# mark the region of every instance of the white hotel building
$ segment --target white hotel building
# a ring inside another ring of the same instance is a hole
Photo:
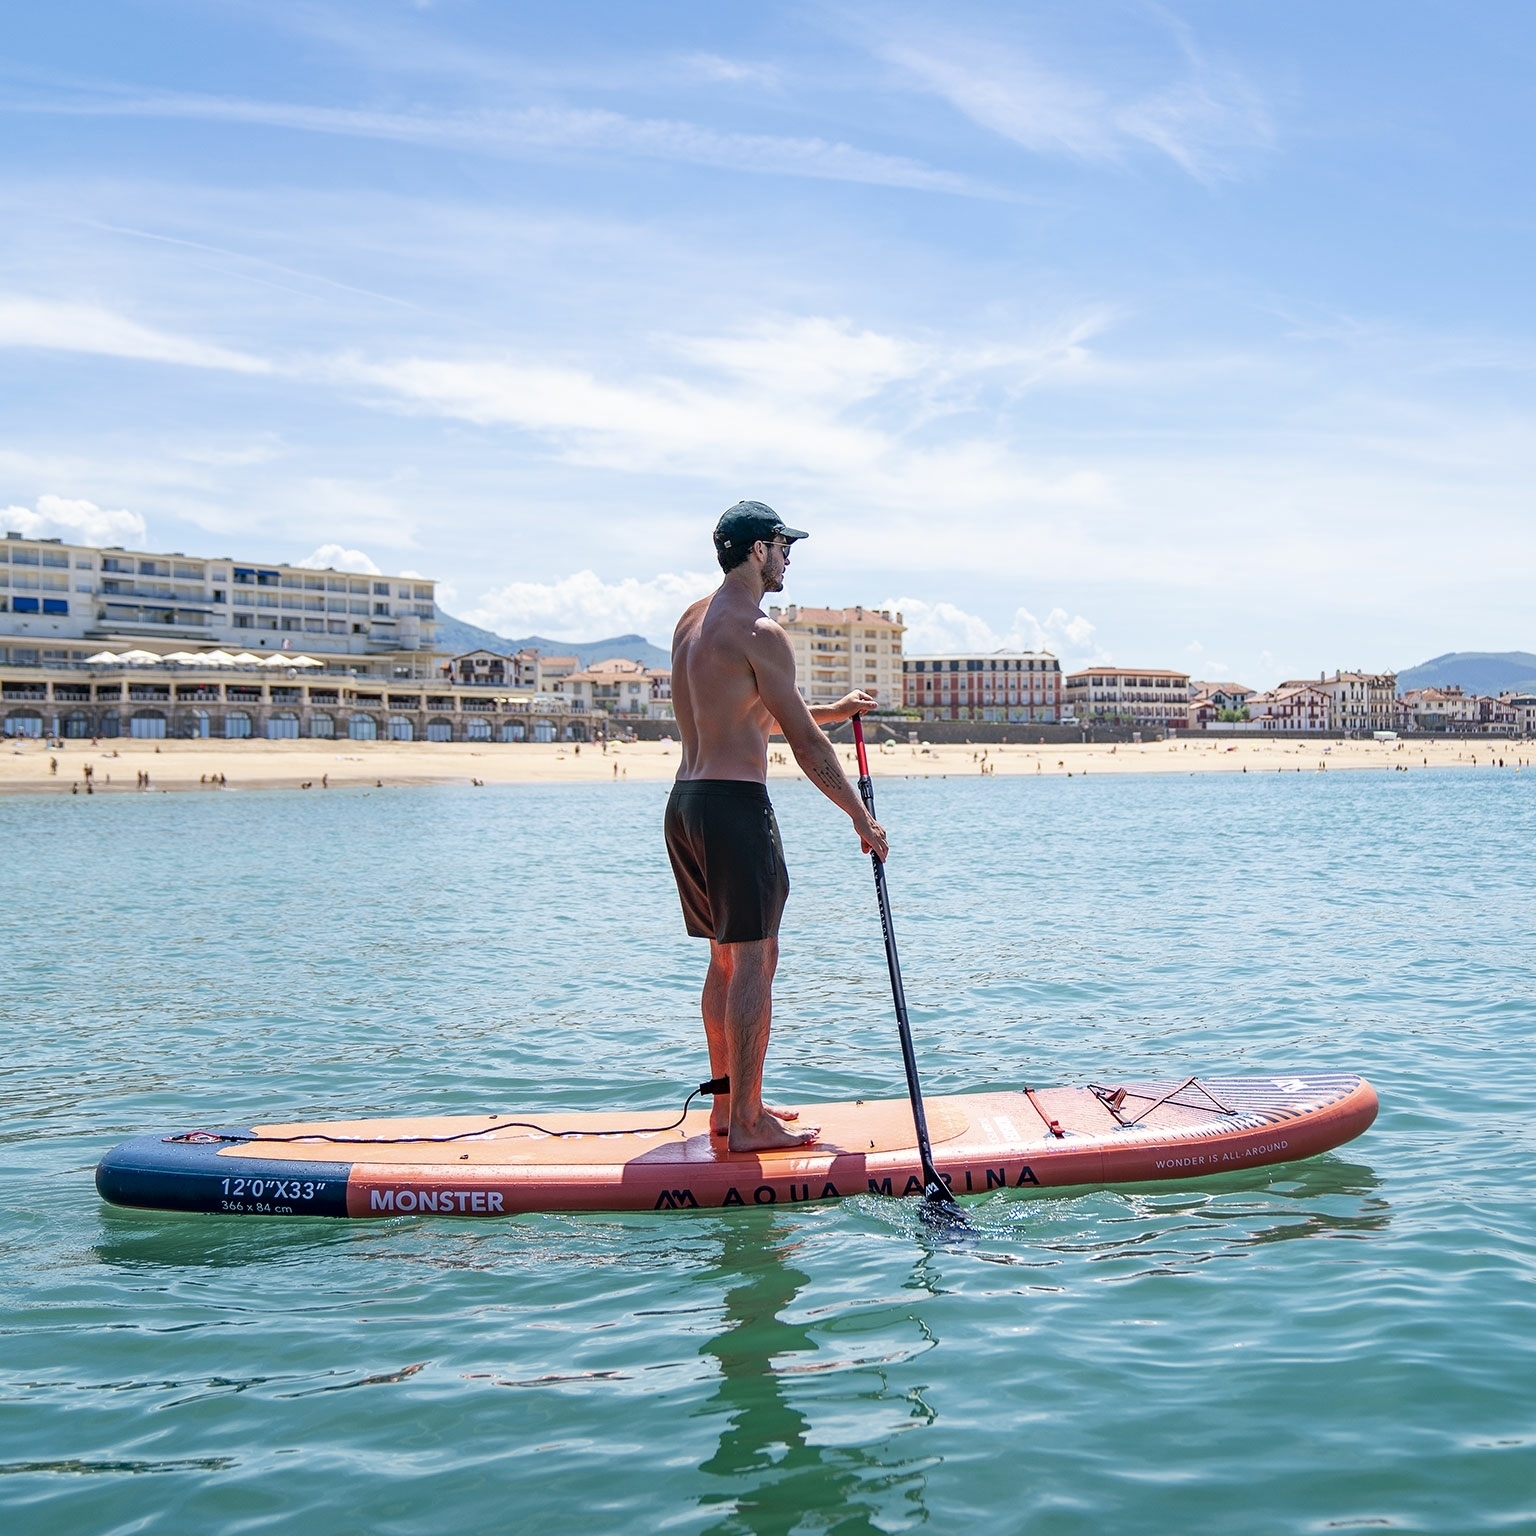
[[[179,553],[156,554],[24,538],[10,531],[0,543],[0,662],[82,661],[94,651],[139,648],[162,653],[191,646],[252,651],[300,649],[312,655],[354,658],[347,665],[367,675],[371,657],[395,666],[430,669],[435,626],[435,582],[414,577],[364,575],[259,562],[187,557]]]
[[[457,678],[434,657],[435,583],[415,576],[366,575],[253,561],[131,551],[25,538],[13,531],[0,540],[0,727],[6,737],[392,740],[519,742],[589,739],[587,705],[520,685],[506,676]]]

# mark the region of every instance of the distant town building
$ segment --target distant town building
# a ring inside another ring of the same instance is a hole
[[[1445,687],[1430,687],[1408,690],[1399,701],[1400,720],[1403,728],[1428,732],[1466,732],[1477,723],[1479,711],[1476,698],[1465,695],[1461,687],[1450,685]]]
[[[1229,721],[1245,713],[1248,701],[1253,697],[1255,690],[1239,683],[1218,681],[1190,680],[1190,728],[1200,729],[1221,722],[1224,718]]]
[[[906,657],[902,663],[903,701],[907,709],[920,711],[923,720],[967,720],[997,722],[1058,722],[1063,700],[1061,664],[1052,653],[999,651],[987,653],[948,653]]]
[[[900,613],[856,607],[836,609],[793,606],[769,608],[769,615],[789,634],[794,650],[798,690],[810,705],[832,703],[856,688],[873,692],[882,708],[899,707],[902,696],[901,681],[902,639],[905,629]]]
[[[508,688],[513,686],[514,668],[512,657],[501,653],[480,649],[451,658],[441,664],[445,676],[464,685]]]
[[[671,697],[671,670],[667,668],[649,668],[637,661],[624,658],[610,658],[564,675],[551,683],[551,691],[579,702],[589,714],[628,719],[674,719]]]
[[[1400,723],[1395,673],[1336,672],[1331,679],[1321,673],[1317,685],[1329,697],[1329,719],[1326,729],[1341,734],[1369,735],[1377,730],[1396,730]],[[1293,683],[1283,683],[1280,687],[1291,687]],[[1310,681],[1297,679],[1294,684]]]
[[[1233,681],[1208,681],[1191,679],[1189,685],[1191,697],[1208,697],[1219,709],[1242,709],[1257,690]]]
[[[1536,735],[1536,694],[1525,694],[1507,693],[1500,696],[1500,701],[1508,706],[1514,715],[1518,733],[1523,736]]]
[[[434,581],[411,576],[367,575],[262,562],[136,551],[30,538],[9,531],[0,543],[0,663],[33,664],[79,661],[101,650],[143,649],[159,654],[191,647],[254,651],[302,650],[314,656],[355,658],[359,673],[371,670],[364,658],[378,658],[386,675],[430,676],[436,617]]]
[[[1484,734],[1513,736],[1520,731],[1520,713],[1503,697],[1478,696],[1476,702],[1478,713],[1478,730]]]
[[[513,654],[482,649],[443,659],[438,663],[441,674],[463,684],[511,688],[532,693],[548,692],[554,682],[571,674],[579,665],[579,658],[573,655],[542,657],[537,648],[523,648]]]
[[[1188,729],[1190,724],[1190,676],[1185,672],[1167,669],[1100,666],[1067,675],[1065,700],[1075,718],[1081,723],[1128,726],[1144,729]]]
[[[1295,732],[1329,732],[1334,700],[1321,683],[1293,681],[1280,684],[1277,688],[1253,694],[1246,704],[1250,719],[1262,731]]]

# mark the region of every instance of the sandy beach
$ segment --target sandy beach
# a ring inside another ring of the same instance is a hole
[[[668,780],[676,774],[679,747],[673,742],[599,745],[264,741],[159,741],[121,739],[111,742],[71,741],[59,749],[40,741],[8,740],[0,754],[0,793],[84,793],[88,764],[94,793],[384,788],[431,783],[485,784]],[[871,752],[872,772],[878,777],[939,778],[970,775],[1050,775],[1226,772],[1421,771],[1434,768],[1524,766],[1530,746],[1519,741],[1489,739],[1422,742],[1182,741],[1110,745],[889,745]],[[782,743],[774,743],[770,765],[771,780],[802,777]],[[839,747],[851,776],[854,770],[853,750]]]

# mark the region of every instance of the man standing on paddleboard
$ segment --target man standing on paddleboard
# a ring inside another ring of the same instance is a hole
[[[683,756],[665,816],[665,836],[689,935],[710,939],[710,960],[701,1003],[713,1077],[730,1076],[731,1092],[715,1098],[710,1129],[736,1151],[766,1150],[814,1143],[819,1128],[790,1126],[798,1112],[765,1106],[760,1092],[771,1021],[771,988],[778,960],[778,931],[789,885],[778,828],[766,787],[769,733],[779,729],[807,777],[851,819],[864,851],[887,857],[887,834],[868,814],[820,726],[844,721],[875,706],[874,696],[855,690],[833,705],[809,707],[797,689],[793,649],[785,631],[761,610],[764,593],[782,591],[792,544],[808,535],[788,527],[762,502],[741,501],[723,513],[713,536],[724,579],[716,592],[687,608],[674,633],[672,691]]]

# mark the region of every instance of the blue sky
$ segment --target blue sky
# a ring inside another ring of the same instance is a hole
[[[301,4],[116,0],[24,8],[10,16],[0,64],[0,500],[10,527],[197,551],[296,559],[327,546],[443,580],[445,607],[508,632],[580,638],[634,628],[664,642],[682,602],[711,583],[708,531],[724,505],[753,495],[814,534],[791,566],[790,600],[902,605],[918,647],[1047,643],[1068,659],[1180,666],[1257,685],[1334,666],[1405,666],[1446,649],[1534,648],[1532,122],[1536,13],[1519,5],[995,5]]]

